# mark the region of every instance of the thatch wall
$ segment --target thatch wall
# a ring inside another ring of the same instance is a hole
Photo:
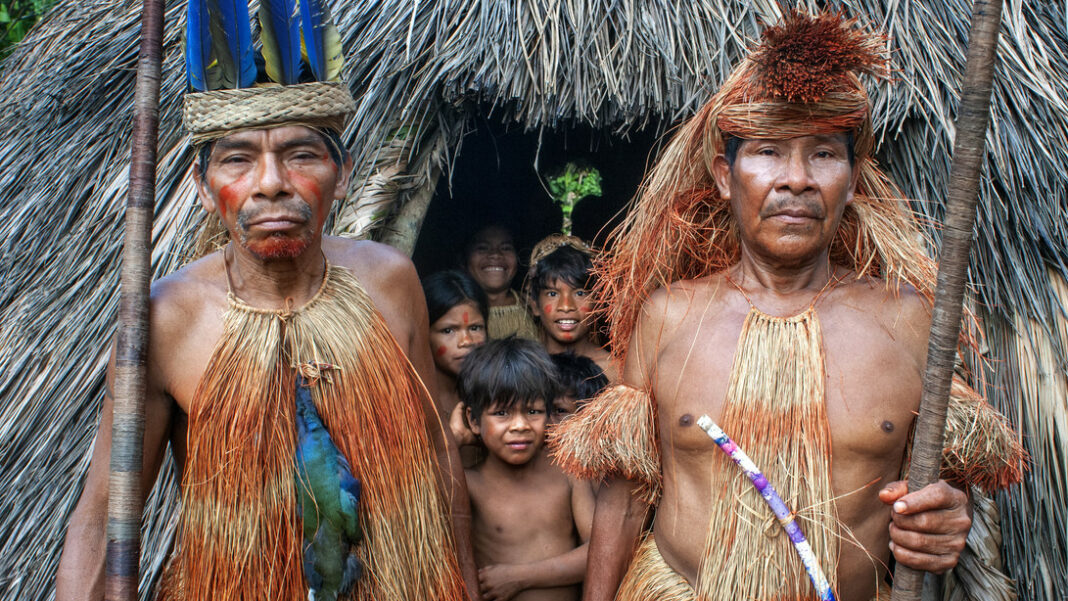
[[[131,101],[139,24],[137,4],[121,0],[61,1],[3,66],[0,82],[0,458],[0,598],[47,599],[67,515],[78,496],[103,392],[103,370],[117,306],[122,207],[126,192]],[[691,114],[723,78],[763,19],[773,20],[778,11],[773,1],[548,0],[392,0],[333,3],[348,58],[347,79],[360,101],[359,115],[345,135],[365,182],[338,211],[336,223],[351,236],[366,230],[402,246],[409,243],[439,175],[446,174],[478,104],[494,106],[493,117],[533,131],[581,123],[621,134],[652,122],[670,122]],[[1000,498],[1007,562],[1024,599],[1056,600],[1068,586],[1066,559],[1068,422],[1066,399],[1068,228],[1065,216],[1068,154],[1068,11],[1058,2],[1009,0],[1005,9],[972,281],[986,317],[988,356],[996,373],[989,395],[1021,428],[1036,465],[1024,486]],[[843,4],[891,31],[899,81],[874,91],[882,162],[912,196],[918,211],[939,221],[970,5],[962,0],[934,1],[852,0]],[[180,42],[185,2],[167,3],[154,266],[157,278],[179,267],[192,251],[201,218],[187,177],[192,153],[179,132],[178,106],[184,85]],[[149,506],[146,582],[153,578],[166,545],[174,486],[169,466]]]

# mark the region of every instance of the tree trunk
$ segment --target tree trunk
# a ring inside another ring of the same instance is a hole
[[[136,601],[138,597],[141,522],[144,500],[141,484],[143,453],[145,372],[148,333],[148,306],[151,271],[151,239],[155,194],[156,157],[164,6],[162,0],[144,0],[135,94],[127,207],[125,215],[125,236],[121,280],[121,291],[115,363],[115,388],[108,504],[106,598],[110,601]]]
[[[977,205],[980,173],[985,150],[985,139],[989,120],[991,85],[995,62],[1002,4],[1001,0],[974,0],[971,30],[956,130],[957,134],[947,196],[947,207],[922,396],[912,451],[908,483],[911,492],[938,480],[941,464],[946,413],[959,339],[965,285]],[[920,601],[924,573],[898,564],[895,570],[892,601]]]

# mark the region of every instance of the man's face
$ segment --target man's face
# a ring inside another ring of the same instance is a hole
[[[325,138],[314,130],[301,126],[286,126],[232,134],[217,141],[212,150],[205,173],[196,178],[199,196],[206,210],[217,213],[235,241],[261,260],[291,259],[299,256],[321,237],[323,226],[334,200],[344,196],[348,185],[348,164],[341,174],[331,156]]]
[[[779,140],[743,140],[732,168],[722,155],[715,158],[713,172],[721,196],[729,202],[738,225],[741,242],[746,250],[775,265],[787,267],[801,265],[814,259],[829,248],[845,207],[852,200],[859,170],[849,163],[848,137],[844,133]]]

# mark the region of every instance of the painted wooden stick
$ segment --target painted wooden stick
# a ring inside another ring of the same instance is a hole
[[[774,514],[792,542],[806,570],[821,601],[834,601],[835,597],[829,582],[824,573],[818,560],[794,516],[773,487],[755,464],[726,434],[708,415],[702,415],[697,423],[716,443],[746,474]]]
[[[946,212],[923,390],[912,450],[908,484],[909,491],[916,491],[938,480],[942,459],[946,414],[959,339],[965,285],[978,199],[979,182],[990,110],[990,98],[1000,25],[1002,0],[974,0],[971,27],[957,123],[953,160],[948,187]],[[895,569],[892,601],[920,601],[924,573],[898,564]]]
[[[125,216],[125,236],[121,280],[118,335],[116,344],[114,406],[110,465],[105,596],[110,601],[137,601],[138,593],[141,525],[144,500],[142,488],[145,372],[148,331],[148,306],[151,271],[151,239],[155,194],[156,161],[164,5],[163,0],[143,0],[141,35],[135,88],[128,198]]]

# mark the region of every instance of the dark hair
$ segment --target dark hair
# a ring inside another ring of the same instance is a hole
[[[472,251],[480,234],[490,229],[499,229],[505,232],[511,240],[514,248],[515,244],[515,234],[512,228],[500,222],[493,221],[482,224],[476,229],[466,238],[462,249],[461,264],[465,266],[468,258]],[[517,257],[518,259],[518,252],[516,251]]]
[[[608,379],[599,365],[589,357],[567,352],[550,355],[556,368],[562,393],[573,397],[578,401],[583,401],[593,398],[608,385]]]
[[[564,245],[544,257],[532,268],[528,277],[529,295],[535,300],[542,290],[549,286],[555,280],[561,280],[574,288],[581,288],[589,290],[595,282],[592,261],[588,255],[568,245]]]
[[[422,286],[428,309],[430,325],[434,323],[455,306],[465,302],[471,302],[475,304],[482,315],[483,319],[487,319],[489,314],[488,300],[486,294],[472,277],[465,273],[458,270],[449,270],[434,273],[422,280]]]
[[[310,128],[323,137],[327,147],[330,157],[340,171],[344,163],[349,157],[349,153],[347,148],[343,143],[339,133],[329,129],[322,129]],[[199,173],[201,178],[205,177],[214,145],[214,141],[210,141],[202,144],[197,147],[197,164],[199,168]]]
[[[457,390],[460,398],[471,411],[471,419],[477,423],[484,412],[495,405],[507,410],[517,405],[526,406],[538,400],[544,400],[548,412],[553,400],[560,395],[554,364],[544,347],[534,341],[512,337],[490,341],[472,350],[465,358],[457,378]]]
[[[729,165],[733,167],[739,148],[744,139],[736,136],[727,136],[725,140],[725,146],[724,155]],[[855,135],[853,131],[844,132],[846,138],[847,156],[851,168],[855,163]]]

